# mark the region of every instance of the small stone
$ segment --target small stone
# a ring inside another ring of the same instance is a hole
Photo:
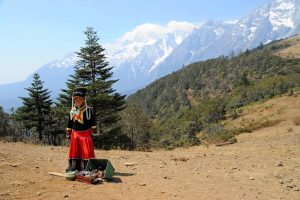
[[[65,194],[64,197],[65,198],[69,197],[68,194]]]
[[[278,167],[283,167],[283,163],[281,162],[276,165]]]
[[[253,177],[249,177],[249,180],[255,180],[255,178]]]
[[[20,166],[18,165],[20,164],[9,164],[9,166],[16,167]]]
[[[146,186],[146,184],[144,183],[140,183],[139,186]]]
[[[125,162],[124,165],[127,166],[133,166],[138,164],[135,163]]]
[[[282,179],[282,175],[278,174],[274,174],[275,177],[279,179]]]
[[[19,181],[14,181],[9,184],[11,185],[15,185],[20,186],[18,185],[23,185],[23,183]]]
[[[294,191],[299,191],[299,188],[295,188]]]
[[[40,196],[41,194],[41,192],[37,192],[37,196]]]
[[[7,196],[11,195],[7,192],[3,193],[1,193],[0,196]]]

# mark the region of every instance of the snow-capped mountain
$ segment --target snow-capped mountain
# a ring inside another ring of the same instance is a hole
[[[193,31],[190,36],[189,36],[180,44],[173,50],[171,54],[162,61],[156,68],[153,72],[152,75],[155,79],[170,73],[177,70],[183,66],[191,63],[196,61],[203,60],[213,57],[213,52],[206,52],[206,50],[225,34],[226,30],[228,30],[232,27],[232,23],[228,23],[220,21],[216,22],[209,20],[204,23],[198,28]],[[207,55],[203,54],[207,53]]]
[[[174,42],[174,35],[168,35],[168,39],[161,39],[146,45],[134,52],[130,58],[121,55],[128,55],[127,51],[119,51],[117,58],[126,58],[124,59],[118,59],[117,66],[115,73],[119,81],[116,85],[120,91],[134,91],[163,76],[179,69],[183,66],[194,62],[225,55],[237,54],[248,49],[256,47],[262,43],[264,44],[268,42],[300,33],[300,0],[273,0],[261,6],[246,16],[238,20],[230,22],[214,21],[209,20],[203,23],[193,30],[191,34],[185,34],[182,41],[178,42]],[[111,60],[113,61],[114,56],[111,56]]]
[[[106,50],[106,54],[109,62],[113,66],[114,78],[120,80],[113,85],[117,91],[127,95],[145,86],[153,81],[182,67],[193,62],[224,55],[238,54],[240,52],[278,39],[287,37],[300,33],[300,0],[271,0],[259,7],[244,17],[240,19],[230,22],[215,21],[209,20],[200,24],[195,24],[187,22],[181,22],[171,21],[165,26],[150,24],[144,24],[137,27],[131,31],[126,33],[114,43],[103,45]],[[60,89],[65,88],[65,83],[69,75],[73,74],[73,67],[76,61],[76,55],[73,53],[60,60],[51,62],[43,66],[37,71],[45,83],[45,87],[51,89],[54,99],[60,91]],[[20,101],[16,100],[18,96],[24,96],[26,91],[23,89],[29,87],[33,77],[29,77],[24,81],[6,85],[0,85],[0,92],[7,95],[0,97],[0,105],[6,108],[20,105]]]
[[[194,62],[224,55],[237,54],[242,51],[256,47],[262,43],[264,44],[268,42],[300,33],[300,0],[274,0],[260,7],[241,19],[231,23],[225,22],[220,22],[208,21],[198,28],[179,45],[173,51],[157,68],[157,77],[160,77],[180,68],[184,65]]]
[[[126,94],[128,94],[150,83],[153,79],[150,78],[154,70],[165,58],[169,56],[176,47],[191,33],[193,29],[197,28],[197,25],[185,22],[178,22],[170,21],[166,27],[150,24],[146,24],[139,26],[132,31],[127,33],[114,44],[107,45],[106,48],[109,61],[113,66],[115,66],[113,70],[115,78],[120,80],[115,85],[116,89]]]
[[[138,54],[131,58],[126,60],[122,60],[118,66],[114,70],[114,76],[119,79],[115,86],[119,91],[124,91],[124,92],[140,88],[150,83],[149,78],[152,72],[173,50],[179,43],[176,42],[175,34],[169,34],[165,37],[157,40],[155,43],[143,46],[140,50]]]

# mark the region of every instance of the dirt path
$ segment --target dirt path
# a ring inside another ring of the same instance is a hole
[[[113,182],[107,182],[97,185],[91,185],[75,181],[68,181],[61,177],[56,177],[46,174],[51,171],[63,172],[66,167],[68,148],[64,147],[41,146],[19,143],[8,143],[0,142],[0,199],[103,199],[107,200],[146,199],[189,199],[194,200],[255,199],[300,199],[300,126],[295,122],[295,118],[300,115],[300,96],[296,97],[282,97],[257,105],[245,117],[249,116],[256,117],[261,116],[265,112],[274,117],[280,117],[284,120],[275,126],[261,129],[251,133],[240,134],[237,138],[238,142],[232,145],[216,147],[212,145],[208,147],[202,146],[187,148],[181,148],[170,151],[139,152],[133,151],[96,151],[97,158],[108,158],[115,167],[117,172]],[[133,166],[125,166],[126,161],[137,164]],[[268,108],[263,111],[259,108]]]

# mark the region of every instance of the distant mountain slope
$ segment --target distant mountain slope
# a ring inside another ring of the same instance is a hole
[[[300,35],[290,39],[273,42],[267,45],[259,47],[251,51],[247,51],[239,56],[231,58],[222,57],[201,62],[194,63],[156,81],[149,85],[145,88],[128,97],[128,100],[138,105],[153,117],[157,117],[161,119],[173,115],[181,109],[190,107],[196,104],[198,99],[204,96],[209,96],[224,95],[233,91],[240,83],[244,79],[256,84],[261,80],[270,77],[282,76],[283,77],[294,77],[296,81],[294,84],[300,84],[300,60],[291,54],[289,58],[276,56],[285,50],[295,48],[300,45]]]
[[[165,26],[150,24],[144,24],[127,33],[113,44],[105,45],[108,59],[113,67],[114,79],[120,79],[114,86],[118,92],[128,95],[132,93],[165,75],[169,74],[191,63],[216,57],[221,55],[230,56],[237,55],[241,52],[278,39],[288,37],[295,34],[300,33],[300,0],[271,0],[269,1],[241,19],[232,22],[212,21],[210,20],[198,25],[187,22],[179,22],[171,21]],[[76,58],[75,54],[70,54],[64,58],[41,67],[38,71],[42,71],[41,77],[52,92],[54,98],[57,96],[60,88],[64,88],[68,75],[73,74],[73,68]],[[7,109],[13,106],[19,106],[20,102],[17,97],[24,93],[23,88],[27,87],[32,77],[28,77],[25,81],[6,85],[0,85],[0,92],[7,95],[0,97],[0,104]]]
[[[300,22],[300,0],[273,0],[255,10],[248,15],[237,21],[230,24],[226,23],[209,21],[197,29],[196,29],[179,45],[174,50],[157,68],[157,76],[160,77],[178,69],[187,64],[198,61],[223,55],[227,56],[231,54],[237,54],[247,49],[251,49],[256,47],[262,43],[263,44],[282,38],[289,37],[295,34],[299,34]]]
[[[65,84],[66,80],[70,77],[68,76],[73,73],[74,55],[68,55],[61,60],[54,61],[43,66],[35,72],[40,74],[41,79],[44,83],[45,88],[50,88],[52,98],[55,99],[58,95],[61,89],[66,87]],[[5,108],[6,111],[12,107],[16,108],[20,106],[22,103],[18,97],[23,97],[28,95],[27,91],[24,89],[30,87],[33,80],[32,75],[28,77],[27,76],[26,80],[10,84],[0,85],[0,92],[5,95],[0,96],[0,105]]]

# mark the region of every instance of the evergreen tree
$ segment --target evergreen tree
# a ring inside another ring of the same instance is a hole
[[[47,125],[47,119],[51,109],[52,101],[50,98],[50,93],[48,89],[44,89],[43,83],[44,83],[40,78],[39,74],[36,72],[33,76],[33,81],[30,88],[24,88],[28,91],[29,97],[20,97],[23,101],[23,106],[22,106],[16,111],[15,118],[17,120],[23,122],[26,128],[31,129],[35,129],[38,134],[39,141],[43,141],[43,131],[44,129]]]
[[[0,106],[0,137],[3,137],[8,135],[10,130],[9,117],[10,116],[6,113],[4,111],[2,106]]]
[[[246,86],[246,87],[250,85],[251,85],[251,81],[248,79],[247,74],[246,72],[243,72],[240,79],[238,83],[238,86]]]
[[[98,128],[106,138],[114,138],[119,134],[120,128],[117,124],[117,122],[120,118],[118,112],[124,109],[125,105],[125,96],[121,95],[114,90],[112,86],[117,80],[112,80],[112,67],[110,67],[108,62],[104,53],[104,48],[99,43],[99,39],[95,30],[89,26],[84,32],[86,36],[85,46],[80,48],[80,52],[77,52],[78,60],[75,67],[75,73],[72,77],[72,79],[67,83],[68,89],[64,90],[64,94],[61,94],[59,101],[62,103],[71,103],[71,97],[72,91],[76,86],[86,87],[88,90],[88,97],[87,102],[93,109]],[[99,142],[106,142],[103,140],[95,141],[95,146],[99,147],[104,145]],[[113,142],[109,142],[111,146]]]

